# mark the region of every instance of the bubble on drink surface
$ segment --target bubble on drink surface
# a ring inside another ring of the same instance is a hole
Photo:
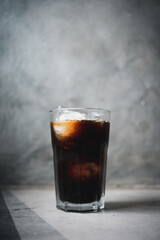
[[[62,113],[58,113],[60,114],[56,117],[56,121],[60,121],[75,120],[86,120],[87,118],[86,114],[74,111],[70,111],[66,110],[66,111]]]

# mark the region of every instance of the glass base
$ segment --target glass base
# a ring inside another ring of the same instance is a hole
[[[98,212],[104,209],[104,195],[100,200],[98,203],[96,200],[96,202],[81,204],[75,204],[67,202],[59,202],[59,204],[57,204],[57,208],[64,211],[69,212]]]

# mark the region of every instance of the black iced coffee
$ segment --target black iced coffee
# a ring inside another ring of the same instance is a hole
[[[105,185],[107,157],[107,153],[109,137],[109,131],[110,125],[109,121],[89,120],[67,120],[63,121],[55,121],[51,122],[51,129],[52,143],[54,155],[54,159],[55,179],[57,185],[56,189],[59,200],[67,205],[68,203],[75,204],[84,204],[96,202],[99,202],[105,191]]]

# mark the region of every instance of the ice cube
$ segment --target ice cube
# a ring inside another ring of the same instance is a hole
[[[62,113],[60,112],[57,116],[55,122],[53,123],[53,127],[57,137],[60,141],[66,140],[64,139],[70,137],[74,138],[76,136],[76,132],[78,135],[79,131],[77,131],[77,127],[79,126],[77,122],[77,120],[79,121],[84,120],[86,119],[86,115],[83,113],[72,111],[64,110],[66,111]]]
[[[87,181],[92,179],[98,176],[99,172],[100,172],[100,168],[99,167],[96,163],[92,162],[87,162],[89,163],[81,163],[83,164],[77,163],[73,164],[69,169],[69,173],[70,177],[71,177],[75,180],[82,181]]]
[[[91,112],[88,117],[89,120],[100,121],[102,121],[101,113],[95,112]]]
[[[65,141],[66,138],[75,137],[77,130],[76,132],[77,126],[77,121],[71,120],[73,121],[69,121],[65,120],[67,121],[56,121],[52,123],[56,136],[60,141]]]
[[[67,111],[67,110],[61,114],[60,113],[58,117],[57,115],[56,121],[60,121],[73,120],[85,120],[87,119],[86,114],[78,112],[72,111]]]

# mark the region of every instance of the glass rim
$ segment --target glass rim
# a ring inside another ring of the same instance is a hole
[[[55,109],[48,111],[52,113],[52,112],[64,110],[87,110],[94,111],[92,110],[96,111],[100,111],[109,112],[109,114],[111,114],[111,110],[102,108],[97,108],[83,107],[85,108],[81,107],[59,107],[61,108],[57,107],[55,108],[53,108]]]

